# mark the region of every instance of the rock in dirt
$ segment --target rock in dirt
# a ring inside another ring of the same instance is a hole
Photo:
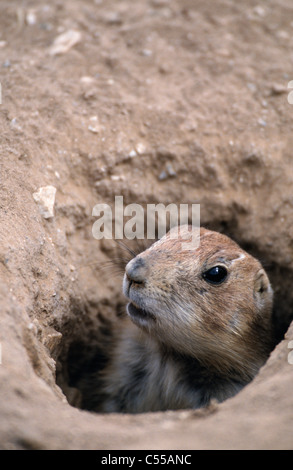
[[[54,205],[55,201],[56,189],[54,186],[48,186],[44,187],[41,187],[37,192],[33,193],[33,197],[35,201],[38,205],[41,215],[46,219],[54,217]]]
[[[56,37],[49,51],[50,55],[57,55],[66,53],[74,46],[81,41],[81,34],[79,31],[75,30],[69,30]]]

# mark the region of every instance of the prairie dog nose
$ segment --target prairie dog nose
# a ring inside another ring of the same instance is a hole
[[[129,280],[132,281],[139,283],[143,283],[146,279],[147,274],[148,270],[147,263],[143,258],[137,256],[128,263],[125,268],[126,274]]]

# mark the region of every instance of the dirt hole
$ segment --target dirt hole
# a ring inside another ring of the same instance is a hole
[[[106,299],[98,304],[84,302],[79,298],[71,298],[71,313],[70,320],[64,326],[62,333],[61,351],[57,359],[57,383],[63,391],[70,405],[91,411],[91,407],[82,397],[80,383],[86,381],[90,382],[92,373],[102,370],[108,362],[106,351],[112,340],[112,326],[114,321],[119,321],[119,317],[125,314],[125,302],[122,294],[117,301]],[[292,278],[292,272],[286,267],[270,262],[266,254],[259,251],[257,247],[238,242],[242,248],[260,260],[268,273],[274,290],[274,298],[273,321],[275,337],[274,347],[282,340],[293,318],[293,309],[289,306],[293,305]],[[122,284],[122,274],[117,278],[117,282]],[[226,233],[236,240],[232,233]]]

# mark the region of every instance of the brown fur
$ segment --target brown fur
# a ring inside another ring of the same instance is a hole
[[[200,234],[200,247],[191,251],[182,251],[182,237],[191,230],[186,225],[177,239],[171,239],[170,233],[128,263],[123,285],[124,293],[135,307],[127,306],[128,316],[118,326],[109,363],[103,372],[93,376],[93,387],[85,392],[86,399],[93,409],[106,412],[114,411],[131,412],[185,408],[195,408],[206,405],[212,398],[221,401],[233,395],[252,379],[268,356],[271,346],[271,317],[273,293],[266,273],[259,262],[243,250],[227,236],[201,228]],[[215,266],[225,266],[229,274],[222,284],[212,285],[203,278],[203,273]]]

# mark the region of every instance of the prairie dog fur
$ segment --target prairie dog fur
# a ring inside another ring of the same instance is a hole
[[[259,261],[247,253],[228,237],[223,234],[200,228],[200,246],[192,251],[181,251],[182,236],[190,231],[190,227],[184,226],[176,239],[170,237],[170,232],[127,264],[123,282],[123,292],[129,302],[127,306],[127,316],[118,322],[108,363],[104,370],[93,375],[91,385],[85,392],[85,397],[91,408],[102,412],[123,412],[134,413],[172,409],[197,408],[207,405],[212,398],[220,402],[234,395],[254,377],[269,355],[272,343],[271,320],[273,293],[268,277]]]

